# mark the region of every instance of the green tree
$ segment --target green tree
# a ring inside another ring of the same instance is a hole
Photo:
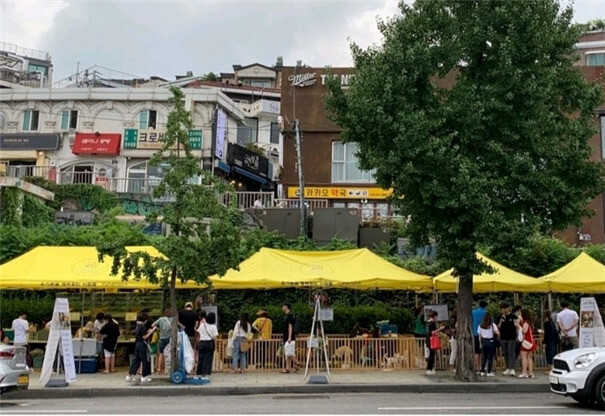
[[[147,220],[156,221],[160,216],[162,222],[171,228],[166,238],[156,240],[156,246],[166,257],[153,257],[146,253],[127,253],[124,247],[126,243],[119,234],[98,243],[99,261],[105,254],[113,256],[112,273],[117,274],[119,265],[123,265],[123,278],[147,279],[151,282],[169,286],[170,305],[173,315],[171,346],[171,373],[179,367],[176,354],[178,327],[178,315],[175,291],[177,279],[184,281],[190,280],[202,284],[207,283],[207,277],[214,273],[224,274],[229,268],[237,265],[241,218],[235,206],[222,204],[224,200],[235,202],[236,198],[228,198],[232,188],[214,180],[210,175],[204,175],[200,167],[200,160],[194,157],[190,150],[188,131],[192,125],[190,114],[184,107],[184,95],[180,89],[172,87],[171,91],[173,95],[170,100],[173,108],[168,117],[165,139],[162,149],[155,153],[150,161],[153,165],[166,164],[165,176],[154,191],[154,196],[168,201]],[[203,185],[194,184],[200,176]]]
[[[438,254],[443,267],[453,267],[459,279],[458,309],[460,350],[457,362],[457,379],[474,380],[471,320],[473,274],[491,270],[474,256],[482,243],[501,250],[525,244],[534,233],[562,229],[588,215],[587,202],[604,190],[604,167],[588,160],[591,153],[588,141],[594,132],[595,109],[602,101],[602,89],[596,85],[590,85],[573,65],[577,58],[573,49],[581,32],[572,23],[572,8],[561,9],[557,0],[515,1],[465,1],[423,0],[409,6],[400,1],[401,16],[378,22],[384,38],[382,44],[365,49],[353,44],[352,49],[357,75],[347,92],[331,79],[328,107],[333,112],[333,120],[343,127],[342,139],[359,143],[360,167],[375,170],[377,183],[385,188],[395,187],[394,202],[410,220],[408,228],[413,244],[427,244],[429,237],[437,238],[439,246]]]

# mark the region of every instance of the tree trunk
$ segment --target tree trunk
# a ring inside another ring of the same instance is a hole
[[[473,278],[472,273],[469,271],[459,276],[457,312],[458,316],[457,326],[457,333],[458,350],[456,362],[456,379],[462,381],[477,381],[477,377],[474,367],[474,341],[472,329],[472,292]]]
[[[171,308],[173,318],[172,323],[172,328],[171,339],[170,343],[171,347],[170,352],[171,356],[170,369],[170,376],[179,369],[179,362],[177,357],[178,335],[178,312],[176,304],[176,296],[175,291],[176,283],[177,271],[176,267],[173,267],[171,273],[171,277],[169,289],[170,306]]]

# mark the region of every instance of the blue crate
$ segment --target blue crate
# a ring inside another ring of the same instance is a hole
[[[76,357],[74,358],[76,373],[80,374],[81,373],[95,373],[98,371],[97,358],[95,357]]]
[[[379,325],[380,335],[386,335],[390,333],[395,334],[399,333],[398,332],[398,325],[388,324],[384,325]]]

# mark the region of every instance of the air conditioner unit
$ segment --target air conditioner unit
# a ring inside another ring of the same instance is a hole
[[[579,240],[582,241],[591,241],[591,235],[589,234],[579,234]]]

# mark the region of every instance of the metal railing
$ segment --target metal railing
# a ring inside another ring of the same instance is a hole
[[[239,191],[235,193],[237,200],[237,205],[239,209],[259,208],[268,207],[274,207],[274,192],[257,192]],[[228,194],[223,196],[223,203],[228,204],[230,201],[230,195]]]
[[[329,207],[329,201],[326,199],[309,199],[305,201],[307,208],[308,213],[312,213],[315,208],[324,208]],[[275,199],[275,207],[284,208],[299,208],[300,200],[298,199]]]
[[[0,174],[10,177],[22,178],[27,177],[41,177],[48,178],[48,175],[51,168],[50,166],[43,166],[21,165],[10,166],[7,162],[0,162]]]
[[[420,370],[426,368],[425,349],[425,343],[424,339],[403,336],[383,338],[366,338],[360,337],[352,338],[342,335],[328,335],[326,339],[327,353],[331,369],[340,370],[366,370],[413,369]],[[248,354],[248,369],[255,371],[272,371],[283,367],[282,341],[280,335],[275,335],[269,340],[254,340]],[[228,371],[231,367],[232,360],[227,347],[228,341],[225,337],[216,341],[216,350],[213,365],[213,371]],[[446,370],[449,366],[449,358],[451,351],[449,342],[446,338],[442,338],[443,348],[436,353],[435,370]],[[296,357],[299,362],[305,364],[307,356],[308,335],[300,335],[296,342]],[[534,368],[543,368],[547,366],[540,337],[536,336],[538,349],[533,355]],[[312,348],[310,360],[310,366],[314,369],[319,362],[321,368],[325,368],[325,360],[319,348]],[[495,369],[504,370],[504,360],[499,349],[495,359]]]

